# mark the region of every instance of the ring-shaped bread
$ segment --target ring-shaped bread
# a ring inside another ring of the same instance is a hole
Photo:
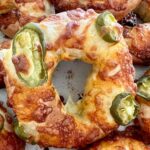
[[[142,76],[144,77],[141,77],[137,83],[138,87],[137,94],[137,100],[140,105],[140,112],[138,116],[139,122],[143,131],[145,131],[150,137],[150,69]]]
[[[125,149],[132,150],[149,150],[150,148],[149,144],[150,144],[149,136],[144,132],[142,131],[139,125],[135,124],[135,125],[128,126],[124,131],[115,131],[110,134],[104,138],[100,140],[96,141],[96,142],[89,145],[84,149],[86,150],[127,150]]]
[[[108,15],[106,20],[111,19],[116,22],[110,23],[111,20],[99,29],[97,22],[99,16],[103,20],[98,23],[104,23],[105,18],[103,15],[108,13],[98,15],[94,10],[83,11],[82,9],[78,9],[54,15],[52,15],[40,23],[36,23],[28,24],[18,32],[13,40],[11,49],[6,52],[3,62],[6,73],[5,82],[10,104],[12,105],[13,109],[17,116],[18,120],[18,124],[17,129],[21,128],[23,130],[21,134],[26,141],[38,143],[43,146],[68,147],[76,147],[83,146],[105,136],[118,127],[118,125],[111,114],[110,109],[115,98],[117,99],[117,103],[113,103],[117,106],[120,102],[120,97],[127,96],[130,104],[130,98],[127,93],[131,93],[133,99],[137,85],[134,84],[134,70],[132,64],[132,58],[129,53],[128,48],[122,35],[122,28],[114,19],[113,15]],[[51,81],[53,72],[59,62],[63,60],[68,61],[72,61],[78,59],[93,65],[93,70],[87,80],[84,93],[84,97],[76,103],[70,101],[64,106],[61,101],[58,92]],[[119,38],[118,41],[113,41],[117,39],[110,37],[116,30],[114,37],[118,34]],[[134,110],[131,109],[131,115]]]
[[[80,8],[87,10],[92,8],[93,9],[97,12],[102,12],[108,10],[112,12],[118,20],[120,20],[137,7],[141,1],[142,0],[131,0],[133,1],[127,0],[91,0],[93,1],[89,0],[50,0],[55,7],[56,11],[61,12],[59,11],[64,11],[73,9]]]
[[[111,138],[103,140],[102,140],[98,142],[92,146],[86,149],[87,150],[127,150],[125,149],[132,150],[149,150],[150,148],[150,146],[146,145],[142,142],[130,137],[119,136],[117,135],[115,136],[110,139]]]
[[[12,119],[9,114],[8,114],[6,109],[1,105],[3,104],[0,104],[0,150],[23,150],[25,149],[25,145],[24,141],[23,141],[17,137],[13,131],[13,127],[12,123],[13,123]]]
[[[2,13],[4,14],[0,15],[0,30],[6,35],[11,38],[12,38],[19,29],[26,24],[30,22],[39,22],[45,18],[50,15],[50,14],[55,12],[53,5],[47,0],[31,0],[29,1],[15,1],[15,4],[16,8],[11,7],[9,11],[6,12],[8,13]],[[6,3],[3,3],[4,6],[8,7],[7,1]],[[0,7],[2,7],[1,4],[0,2]],[[1,13],[1,9],[0,11]]]

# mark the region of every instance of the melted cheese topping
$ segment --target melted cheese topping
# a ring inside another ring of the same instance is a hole
[[[141,117],[143,118],[150,119],[150,106],[147,105],[143,103],[141,105],[141,110],[140,111],[142,112]]]

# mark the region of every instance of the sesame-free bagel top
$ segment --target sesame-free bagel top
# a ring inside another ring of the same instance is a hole
[[[93,8],[96,12],[102,12],[107,10],[111,11],[118,21],[119,20],[123,19],[128,13],[132,11],[138,6],[141,1],[141,0],[108,0],[50,0],[53,5],[54,5],[57,12],[63,11],[70,10],[78,8],[81,8],[85,10]]]
[[[12,43],[12,48],[8,51],[5,54],[3,62],[6,73],[5,81],[9,99],[9,102],[12,106],[16,114],[18,121],[17,132],[19,128],[23,129],[21,135],[26,141],[37,143],[44,146],[67,147],[76,147],[83,146],[105,136],[118,127],[118,125],[111,114],[110,108],[116,96],[122,93],[129,93],[134,96],[136,88],[133,77],[134,75],[134,70],[132,64],[132,59],[122,35],[122,27],[118,24],[110,13],[98,14],[93,10],[83,11],[82,9],[79,9],[52,15],[40,23],[36,23],[28,24],[17,33]],[[84,97],[76,103],[69,102],[64,106],[61,101],[57,90],[53,85],[52,80],[52,74],[58,63],[63,60],[70,61],[78,59],[93,65],[93,70],[87,80],[84,92]],[[106,24],[99,28],[99,23]],[[129,96],[128,94],[123,94],[123,97]],[[109,20],[110,24],[107,22]]]

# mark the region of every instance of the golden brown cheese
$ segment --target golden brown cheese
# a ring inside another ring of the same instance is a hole
[[[128,27],[124,27],[124,35],[126,42],[129,47],[129,50],[133,57],[133,59],[134,63],[139,64],[150,65],[150,41],[149,43],[150,35],[150,24],[148,23],[146,24],[140,24],[132,28]]]
[[[0,14],[3,14],[9,12],[11,10],[16,8],[15,0],[1,0],[0,3]]]
[[[50,0],[54,5],[56,9],[58,12],[73,9],[80,8],[87,9],[91,8],[98,12],[101,12],[107,10],[111,11],[115,16],[118,20],[120,20],[137,7],[141,0],[109,0]]]
[[[14,9],[10,9],[10,11],[1,15],[0,16],[0,28],[3,33],[9,37],[11,37],[11,39],[20,28],[21,27],[30,22],[39,22],[44,19],[44,18],[52,13],[54,13],[54,7],[50,4],[48,0],[33,0],[31,1],[16,1],[16,3],[15,3],[17,7]],[[6,5],[7,7],[7,2]],[[1,3],[0,6],[1,8]]]
[[[5,108],[0,104],[0,116],[1,114],[4,118],[4,120],[5,120],[3,129],[0,132],[0,150],[25,150],[25,143],[17,137],[14,133],[12,129],[12,120],[8,114]],[[1,120],[0,122],[1,124]]]
[[[33,24],[42,31],[46,48],[46,54],[43,62],[47,65],[48,78],[41,86],[29,87],[18,76],[14,65],[12,61],[12,48],[6,54],[3,61],[6,73],[5,81],[9,99],[9,102],[12,106],[16,114],[19,121],[19,125],[23,127],[27,137],[27,141],[31,142],[32,141],[44,146],[67,147],[67,148],[85,146],[85,145],[103,137],[107,135],[115,129],[117,129],[118,125],[110,113],[110,108],[115,97],[122,92],[128,92],[134,95],[135,94],[136,86],[134,83],[134,71],[132,63],[132,58],[122,35],[120,41],[116,43],[111,43],[104,41],[98,32],[95,25],[98,14],[93,10],[84,11],[81,9],[74,10],[52,15],[40,23]],[[93,71],[87,80],[84,93],[84,96],[82,100],[72,105],[69,101],[65,106],[61,102],[59,94],[51,82],[52,74],[58,63],[63,60],[71,61],[76,59],[79,59],[85,62],[93,65]],[[25,30],[19,35],[23,35],[21,44],[25,44],[25,48],[30,47],[29,43],[31,42],[29,34],[30,30]],[[24,78],[33,75],[31,73],[34,69],[30,55],[31,52],[27,48],[26,57],[29,61],[30,65],[28,74],[22,74]],[[117,23],[115,23],[118,29],[122,31],[122,27]],[[23,53],[21,52],[18,45],[18,54]],[[37,36],[35,41],[39,44]]]
[[[88,150],[150,150],[150,147],[145,145],[144,143],[129,137],[117,136],[113,137],[112,139],[104,140],[101,141],[94,145],[89,148],[86,149]]]
[[[149,143],[150,145],[150,140],[146,133],[142,131],[138,123],[138,122],[135,121],[135,124],[130,126],[127,126],[124,131],[115,131],[110,134],[104,138],[90,145],[87,145],[85,149],[84,147],[84,150],[118,150],[149,150],[150,148]]]
[[[139,5],[136,10],[136,12],[144,22],[150,22],[150,0],[142,0],[142,1]]]

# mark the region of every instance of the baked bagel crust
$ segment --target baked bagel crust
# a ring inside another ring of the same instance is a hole
[[[150,41],[149,43],[150,35],[150,24],[148,23],[146,24],[140,24],[132,28],[128,27],[124,27],[124,37],[128,46],[129,46],[129,50],[133,57],[133,60],[135,64],[139,64],[150,65]]]
[[[143,98],[139,96],[137,96],[137,100],[140,105],[140,112],[138,117],[140,125],[143,131],[145,131],[150,137],[150,102],[147,100],[146,100]],[[144,74],[146,75],[150,75],[150,70],[149,70]]]
[[[21,140],[13,133],[12,126],[12,120],[9,115],[8,115],[6,110],[2,105],[1,103],[0,106],[0,115],[2,115],[5,121],[4,120],[4,125],[2,130],[0,132],[0,150],[24,150],[25,148],[25,143]]]
[[[133,1],[127,0],[91,0],[93,1],[89,0],[50,0],[54,5],[56,9],[56,11],[60,12],[61,11],[69,10],[78,8],[82,8],[86,10],[87,9],[91,8],[98,12],[101,12],[107,10],[111,11],[115,16],[118,20],[120,20],[137,7],[141,0],[131,0]]]
[[[20,0],[18,1],[16,1],[15,6],[16,4],[16,8],[14,10],[13,8],[8,11],[8,12],[1,15],[0,16],[0,28],[3,33],[9,37],[11,37],[11,39],[20,28],[21,27],[30,22],[39,22],[44,19],[44,18],[52,13],[54,13],[54,7],[47,1],[49,0],[32,0],[28,1]],[[4,4],[7,6],[7,3]],[[1,4],[0,2],[0,6],[1,8]]]
[[[112,139],[104,140],[101,141],[89,148],[86,149],[88,150],[150,150],[150,147],[145,145],[143,142],[139,141],[129,137],[117,136],[113,137]]]
[[[150,0],[142,0],[142,1],[139,5],[136,10],[136,12],[144,22],[150,22]]]
[[[119,42],[113,43],[105,42],[99,34],[95,25],[98,14],[93,10],[84,11],[80,9],[69,11],[54,15],[52,15],[40,23],[36,23],[34,24],[43,34],[46,51],[44,62],[46,64],[48,73],[48,79],[43,85],[35,87],[29,87],[18,78],[14,65],[12,62],[12,50],[10,49],[6,54],[3,61],[6,73],[5,81],[9,99],[9,103],[12,105],[13,109],[17,116],[20,126],[24,127],[24,131],[28,136],[27,141],[34,141],[39,144],[44,146],[67,147],[76,147],[83,146],[105,136],[118,127],[118,125],[114,120],[110,112],[110,108],[115,97],[122,92],[128,92],[134,95],[135,94],[136,86],[134,83],[134,70],[132,64],[132,58],[129,52],[126,44],[122,35]],[[79,59],[87,63],[93,64],[93,71],[87,80],[83,99],[72,105],[68,101],[65,107],[60,100],[59,94],[51,82],[52,74],[58,63],[63,60],[67,61],[71,61],[76,59]],[[27,61],[24,65],[23,61],[20,65],[20,69],[29,67]],[[122,30],[122,27],[116,22],[117,29]]]
[[[9,12],[11,10],[16,8],[17,7],[15,3],[15,0],[1,0],[0,3],[0,14],[3,14]]]

